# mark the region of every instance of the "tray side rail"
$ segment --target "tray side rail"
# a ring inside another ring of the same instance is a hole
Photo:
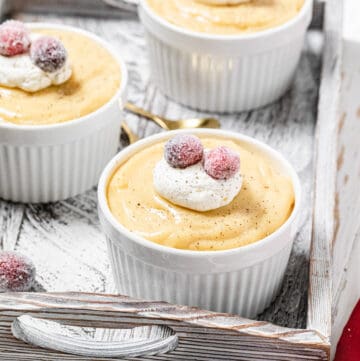
[[[155,360],[185,360],[190,355],[198,360],[218,359],[235,360],[264,360],[271,361],[292,360],[296,361],[305,360],[328,360],[329,354],[329,347],[326,339],[316,331],[283,328],[266,322],[249,320],[233,315],[215,313],[184,306],[176,306],[161,302],[144,302],[125,297],[100,294],[68,293],[64,294],[37,293],[0,294],[0,352],[8,361],[20,359],[31,351],[32,359],[41,358],[46,354],[47,360],[86,360],[79,356],[68,355],[33,347],[15,339],[11,334],[10,327],[15,318],[24,314],[28,314],[34,317],[53,320],[74,326],[104,328],[130,328],[138,326],[149,326],[156,325],[169,327],[175,332],[179,339],[178,347],[172,353],[151,357]]]
[[[310,278],[308,306],[307,328],[316,330],[327,338],[330,343],[331,329],[332,288],[331,257],[332,245],[335,232],[336,188],[337,166],[338,149],[337,148],[339,121],[339,108],[341,81],[342,27],[342,2],[337,0],[329,0],[326,5],[324,23],[324,34],[325,38],[319,102],[317,127],[316,131],[314,205],[312,244],[310,256]]]

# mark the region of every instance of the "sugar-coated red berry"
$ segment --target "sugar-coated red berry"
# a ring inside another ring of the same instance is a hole
[[[239,171],[240,167],[240,158],[238,154],[232,150],[224,146],[220,146],[205,153],[204,160],[204,169],[208,175],[215,179],[221,180],[228,179],[235,175]]]
[[[55,38],[47,36],[45,36],[35,40],[32,44],[30,50],[30,56],[34,64],[38,67],[45,72],[51,73],[56,71],[62,68],[66,62],[67,56],[67,52],[64,46],[61,41]]]
[[[21,54],[26,52],[29,48],[31,43],[29,33],[24,24],[18,21],[10,20],[0,25],[0,54],[4,56],[13,56]]]
[[[203,146],[199,138],[193,135],[184,134],[180,135],[177,135],[168,141],[165,146],[165,150],[164,155],[166,160],[172,167],[177,168],[185,168],[195,164],[201,161],[203,157]]]
[[[34,282],[35,278],[35,267],[31,260],[27,257],[23,255],[16,252],[0,252],[0,292],[19,292],[28,291],[32,286]]]

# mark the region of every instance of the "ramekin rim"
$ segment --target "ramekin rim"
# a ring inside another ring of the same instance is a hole
[[[294,222],[301,209],[302,203],[302,192],[300,180],[296,171],[289,161],[278,151],[274,149],[265,143],[254,138],[243,134],[226,130],[210,129],[203,129],[181,130],[176,130],[158,133],[141,140],[121,151],[109,162],[102,172],[98,185],[98,210],[105,216],[106,220],[118,233],[126,236],[127,238],[143,247],[161,252],[165,254],[194,258],[198,258],[234,255],[258,250],[265,247],[288,229]],[[188,133],[230,136],[257,146],[281,162],[289,172],[294,190],[295,198],[295,204],[291,214],[284,224],[274,232],[268,236],[256,242],[243,246],[226,250],[208,251],[198,251],[178,249],[166,246],[153,242],[135,234],[122,225],[116,220],[109,207],[107,200],[106,192],[109,178],[122,159],[127,157],[134,152],[144,148],[147,144],[162,140],[179,133]]]
[[[84,123],[90,120],[93,121],[94,116],[96,117],[121,99],[122,95],[124,94],[128,84],[128,72],[127,67],[123,59],[111,44],[97,35],[89,31],[69,25],[43,22],[31,22],[25,24],[31,28],[36,28],[63,29],[69,31],[73,31],[84,35],[92,39],[109,51],[111,55],[115,58],[120,68],[121,79],[119,88],[113,96],[104,104],[99,108],[92,112],[81,117],[59,123],[51,124],[45,124],[39,125],[35,124],[29,125],[14,124],[10,122],[0,122],[0,129],[5,129],[13,131],[19,131],[32,132],[48,130],[54,130],[62,128],[72,127],[79,124]]]
[[[147,14],[155,21],[164,27],[169,29],[179,34],[195,38],[202,40],[217,40],[221,41],[248,40],[253,40],[268,36],[273,35],[280,32],[285,31],[290,27],[295,24],[303,17],[307,14],[308,9],[311,7],[313,0],[304,0],[304,3],[300,11],[292,18],[284,23],[277,26],[262,30],[253,33],[239,34],[228,35],[220,34],[211,34],[193,31],[173,24],[168,21],[155,13],[148,4],[146,0],[140,0],[139,6],[146,11]]]

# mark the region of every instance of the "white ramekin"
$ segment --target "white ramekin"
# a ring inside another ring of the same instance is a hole
[[[144,239],[131,232],[121,225],[112,214],[108,206],[106,191],[109,179],[117,168],[134,154],[150,145],[169,138],[182,131],[167,132],[152,136],[136,143],[118,154],[108,165],[101,176],[98,188],[99,212],[100,220],[108,242],[108,247],[116,285],[121,294],[148,300],[160,300],[183,305],[197,306],[203,309],[240,314],[246,317],[253,317],[267,307],[279,290],[287,265],[296,231],[301,199],[301,194],[299,178],[293,168],[280,154],[261,142],[237,133],[217,130],[197,129],[191,133],[234,139],[251,145],[274,162],[281,172],[291,177],[295,193],[295,206],[292,214],[285,224],[269,237],[248,246],[224,251],[202,252],[179,250],[163,246]]]
[[[249,110],[271,103],[283,95],[290,86],[300,57],[306,31],[310,23],[312,15],[312,0],[306,0],[302,9],[296,17],[283,25],[271,29],[250,34],[234,35],[216,35],[193,32],[173,25],[156,14],[149,6],[146,0],[140,0],[139,15],[145,28],[149,52],[152,78],[157,86],[168,96],[180,103],[199,110],[221,112],[233,112]]]
[[[96,185],[102,170],[108,162],[117,152],[119,141],[122,106],[125,100],[128,74],[125,65],[116,51],[100,38],[86,31],[67,26],[42,23],[28,24],[31,29],[42,28],[67,30],[85,35],[108,49],[118,62],[121,69],[121,84],[115,95],[103,106],[94,112],[83,117],[59,124],[22,126],[6,122],[0,122],[0,198],[20,202],[46,202],[62,200],[81,193]]]

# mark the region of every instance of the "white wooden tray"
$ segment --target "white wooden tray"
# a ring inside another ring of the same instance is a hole
[[[336,183],[338,170],[346,169],[347,182],[357,176],[350,168],[353,143],[346,144],[347,152],[338,152],[339,133],[343,142],[351,132],[352,117],[345,120],[339,116],[341,59],[341,2],[333,0],[327,4],[324,31],[314,30],[310,31],[294,85],[290,91],[277,103],[256,111],[227,116],[219,115],[223,128],[240,131],[264,141],[286,154],[299,173],[306,193],[306,202],[302,216],[302,226],[297,238],[282,289],[274,303],[256,320],[245,320],[237,316],[215,314],[204,311],[152,302],[130,300],[120,296],[109,296],[93,293],[112,292],[112,283],[104,238],[100,230],[96,210],[96,196],[95,189],[73,199],[48,205],[23,205],[0,201],[0,247],[7,250],[17,249],[33,259],[38,269],[37,286],[33,289],[44,293],[14,294],[0,294],[0,359],[9,360],[85,360],[86,358],[47,351],[29,346],[13,338],[9,327],[15,317],[25,313],[58,320],[70,324],[92,327],[125,328],[139,324],[148,325],[158,324],[170,326],[179,337],[179,346],[168,355],[145,357],[141,359],[178,360],[191,358],[201,360],[217,359],[238,360],[328,360],[330,356],[331,318],[332,299],[331,290],[331,254],[334,238],[353,237],[356,230],[347,213],[339,206],[348,200],[353,188],[337,190],[342,184]],[[32,13],[44,10],[45,1],[15,1],[16,11],[11,13],[12,8],[7,4],[10,14],[26,21],[40,21],[69,23],[95,32],[118,45],[127,61],[131,79],[129,100],[153,111],[174,118],[198,113],[182,107],[163,97],[148,81],[148,67],[142,28],[132,15],[109,19],[59,15],[62,9],[56,8],[56,15]],[[160,131],[157,127],[128,113],[125,120],[141,137]],[[325,43],[321,68],[321,43],[324,38]],[[320,73],[321,77],[320,100],[318,96]],[[96,5],[90,1],[87,11]],[[339,259],[339,271],[344,264]]]

